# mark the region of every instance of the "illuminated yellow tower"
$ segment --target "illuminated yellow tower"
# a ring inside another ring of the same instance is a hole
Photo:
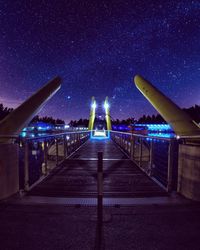
[[[94,97],[92,97],[91,108],[90,112],[90,116],[89,121],[88,130],[93,130],[94,126],[95,115],[96,107],[96,101]]]
[[[180,108],[161,92],[156,88],[149,82],[142,77],[138,75],[136,75],[134,79],[135,83],[136,86],[152,105],[161,115],[164,118],[166,122],[170,124],[176,134],[184,136],[185,135],[199,135],[200,133],[200,128],[198,124],[194,121],[193,121],[191,117]]]
[[[107,126],[107,130],[109,131],[112,130],[111,122],[110,115],[110,106],[108,102],[108,98],[107,96],[104,103],[105,113],[105,117]]]

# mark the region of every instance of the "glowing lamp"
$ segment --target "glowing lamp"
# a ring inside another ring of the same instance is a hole
[[[106,101],[104,104],[105,111],[106,110],[110,109],[109,108],[109,105]]]
[[[96,105],[97,107],[96,102],[92,102],[94,103],[91,105],[92,109],[96,109]]]

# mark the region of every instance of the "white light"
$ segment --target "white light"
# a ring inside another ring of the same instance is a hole
[[[109,105],[106,101],[104,104],[104,107],[106,110],[109,109]]]
[[[96,102],[93,102],[92,106],[91,104],[92,109],[96,109]]]
[[[97,131],[97,129],[94,133],[94,136],[101,136],[105,137],[106,136],[106,132],[104,131]]]

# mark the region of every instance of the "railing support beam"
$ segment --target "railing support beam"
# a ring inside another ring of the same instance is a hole
[[[168,171],[167,186],[167,191],[170,192],[172,191],[173,187],[173,165],[174,161],[173,157],[174,149],[174,142],[173,140],[169,142],[168,155]]]
[[[24,163],[24,190],[27,191],[29,190],[29,144],[27,140],[25,143],[25,148]]]
[[[102,222],[103,218],[103,152],[98,152],[98,164],[97,181],[97,191],[98,195],[97,200],[97,213],[98,221],[101,222]]]

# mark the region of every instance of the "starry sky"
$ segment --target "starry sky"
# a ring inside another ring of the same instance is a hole
[[[144,114],[156,114],[156,112],[133,84],[133,78],[135,74],[140,74],[151,82],[181,107],[189,107],[195,104],[200,104],[200,1],[195,0],[169,1],[158,0],[154,1],[144,0],[89,0],[80,1],[72,0],[14,0],[0,0],[0,102],[7,106],[15,108],[56,74],[63,78],[62,87],[41,111],[40,116],[47,115],[63,119],[68,123],[71,119],[88,118],[91,96],[95,96],[98,104],[98,112],[102,112],[102,104],[106,96],[109,97],[111,108],[111,118],[118,119],[132,117],[138,118]]]

